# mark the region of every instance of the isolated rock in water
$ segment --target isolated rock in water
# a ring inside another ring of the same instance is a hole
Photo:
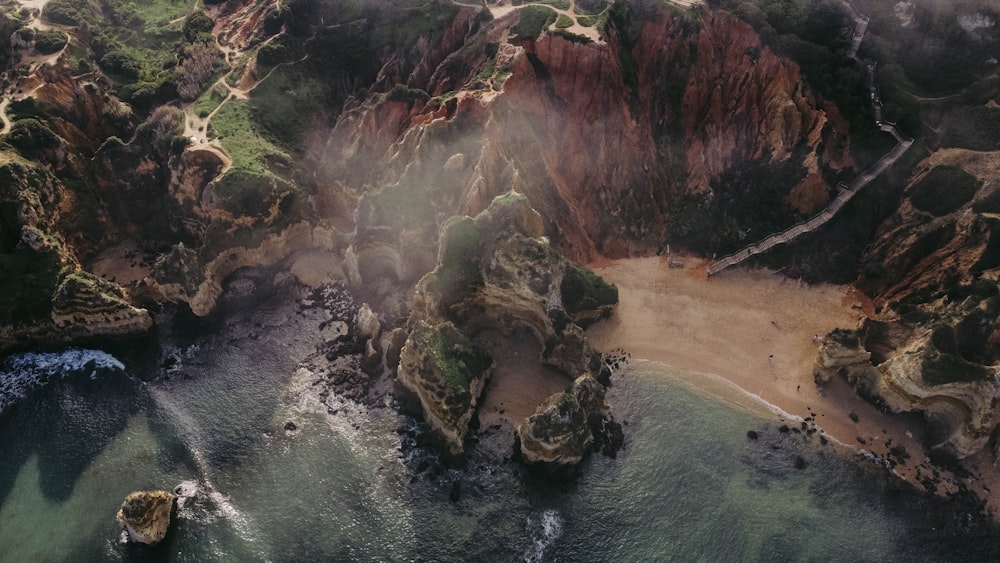
[[[571,391],[553,395],[538,407],[535,413],[523,421],[517,428],[521,454],[528,464],[544,464],[558,466],[571,466],[580,464],[594,440],[587,419],[587,413]]]
[[[398,371],[396,395],[410,410],[419,410],[430,428],[430,436],[437,440],[445,458],[452,462],[460,461],[464,455],[464,440],[481,394],[487,384],[494,365],[490,355],[467,338],[450,323],[430,326],[419,320],[402,350]]]
[[[131,541],[146,544],[156,544],[164,538],[169,528],[173,506],[177,497],[169,491],[139,491],[131,493],[126,497],[117,514],[117,520],[121,526],[127,530]]]
[[[379,320],[367,303],[363,303],[358,312],[355,318],[355,328],[358,339],[362,341],[369,339],[376,341],[380,335],[381,328]]]

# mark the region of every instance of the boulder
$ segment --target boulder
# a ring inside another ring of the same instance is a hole
[[[131,541],[150,545],[158,543],[166,536],[171,520],[171,515],[177,497],[171,492],[159,490],[160,491],[138,491],[131,493],[125,498],[117,515],[117,521],[127,531]]]

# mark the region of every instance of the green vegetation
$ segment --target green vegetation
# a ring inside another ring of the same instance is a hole
[[[535,0],[537,3],[546,5],[551,6],[559,10],[569,10],[571,5],[570,0]]]
[[[519,11],[519,18],[518,23],[510,30],[517,39],[535,39],[545,30],[549,28],[556,20],[557,16],[556,12],[549,8],[541,6],[529,5]]]
[[[697,194],[679,194],[670,203],[672,212],[668,226],[668,240],[683,241],[688,247],[705,254],[725,254],[793,225],[800,217],[786,202],[787,189],[803,179],[806,173],[798,158],[791,158],[779,164],[771,163],[769,154],[759,159],[745,162],[726,170],[718,180],[711,181],[713,199]]]
[[[195,101],[194,110],[199,117],[204,118],[211,114],[225,99],[229,91],[219,84],[207,91]]]
[[[247,100],[233,99],[224,104],[215,114],[211,122],[211,133],[218,138],[233,160],[232,167],[216,185],[215,191],[225,208],[237,215],[263,216],[292,188],[285,177],[279,177],[274,171],[290,172],[292,161],[289,155],[265,137],[258,129],[252,118],[252,110]]]
[[[610,9],[607,9],[596,15],[582,15],[577,17],[577,22],[584,27],[594,27],[599,31],[603,32],[607,25],[610,15]]]
[[[610,284],[586,267],[573,263],[568,263],[560,288],[564,308],[570,313],[574,313],[586,310],[592,310],[604,305],[612,305],[618,303],[618,289],[614,284]]]
[[[434,291],[441,295],[443,305],[447,307],[446,301],[457,300],[469,291],[470,286],[481,284],[481,279],[476,259],[482,242],[482,234],[476,225],[474,220],[468,217],[456,216],[448,220],[443,227],[440,243],[439,265],[432,274]]]
[[[17,149],[21,154],[28,155],[42,149],[50,149],[59,147],[62,142],[56,134],[38,120],[33,118],[19,120],[14,122],[9,132],[3,139],[5,143]]]
[[[275,139],[287,147],[298,147],[303,137],[318,126],[324,126],[327,122],[327,116],[331,102],[331,93],[325,82],[304,67],[296,65],[276,67],[253,91],[250,103],[253,120],[269,132]]]
[[[938,217],[952,213],[971,201],[982,185],[975,177],[958,167],[952,166],[938,166],[933,169],[909,190],[909,198],[914,208]]]
[[[606,13],[610,6],[613,2],[606,0],[577,0],[574,6],[574,13],[579,15],[590,16],[596,15],[602,13]]]
[[[574,22],[572,18],[564,14],[558,14],[555,24],[556,29],[565,29],[573,26]]]
[[[213,118],[211,124],[212,134],[218,138],[233,160],[233,168],[257,175],[264,175],[268,173],[268,163],[277,160],[284,160],[289,163],[288,155],[264,137],[259,131],[252,118],[252,110],[248,100],[232,99],[220,108]]]
[[[991,381],[993,377],[993,371],[980,365],[969,362],[954,354],[939,352],[935,350],[925,354],[922,360],[922,368],[921,375],[924,383],[930,386],[944,385],[949,383],[962,382]]]
[[[984,106],[961,106],[948,111],[943,119],[944,129],[942,137],[942,146],[947,147],[963,148],[979,151],[993,151],[1000,150],[1000,108]]]
[[[58,281],[59,271],[58,258],[50,255],[40,255],[26,248],[17,248],[8,253],[0,252],[0,322],[6,325],[45,319],[51,314],[51,297]]]
[[[62,31],[54,30],[48,30],[38,33],[35,37],[35,47],[38,52],[46,55],[56,53],[65,47],[68,41],[68,37]]]
[[[118,95],[142,110],[147,110],[177,97],[177,86],[184,81],[184,75],[178,75],[178,70],[190,71],[191,65],[182,65],[191,55],[191,51],[182,49],[186,40],[182,18],[194,11],[195,0],[142,0],[125,3],[94,2],[90,0],[51,0],[44,8],[43,15],[54,23],[77,26],[85,30],[83,45],[89,52],[74,52],[73,56],[94,60],[118,85]],[[202,22],[200,18],[194,18],[195,23]],[[192,29],[204,29],[195,25]],[[192,38],[196,42],[204,38]]]
[[[487,352],[467,338],[450,323],[446,323],[434,327],[420,326],[410,335],[416,348],[428,351],[433,363],[434,372],[440,375],[443,381],[454,388],[468,391],[471,380],[488,369],[492,363],[492,359]]]

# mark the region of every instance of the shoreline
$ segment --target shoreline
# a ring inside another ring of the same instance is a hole
[[[844,379],[836,377],[821,387],[813,381],[812,368],[819,344],[814,340],[836,328],[854,328],[870,307],[870,301],[851,287],[826,284],[808,285],[769,271],[733,269],[707,280],[701,259],[673,256],[671,260],[683,262],[683,268],[671,268],[666,257],[633,258],[590,264],[592,270],[619,288],[619,304],[614,316],[587,329],[588,340],[600,350],[624,349],[635,359],[658,363],[684,374],[676,380],[695,391],[766,416],[771,415],[795,424],[811,419],[820,435],[870,462],[882,464],[893,448],[904,447],[909,458],[887,471],[920,489],[943,496],[954,494],[964,487],[981,497],[996,514],[1000,503],[991,492],[1000,489],[1000,478],[988,469],[973,480],[959,479],[946,470],[930,465],[923,443],[924,425],[920,414],[888,415],[859,397]]]

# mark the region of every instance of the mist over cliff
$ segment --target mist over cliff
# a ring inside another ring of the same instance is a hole
[[[541,216],[543,233],[563,256],[580,261],[652,255],[672,247],[707,259],[734,251],[819,213],[835,200],[840,188],[889,152],[896,142],[884,124],[914,140],[913,146],[821,229],[754,260],[791,276],[855,284],[874,301],[860,335],[886,376],[864,389],[908,390],[898,409],[932,413],[942,449],[962,457],[995,442],[992,405],[954,409],[956,394],[942,391],[949,384],[989,385],[998,359],[996,151],[1000,150],[999,8],[987,0],[939,2],[712,0],[693,8],[656,2],[574,2],[573,8],[403,0],[372,2],[302,0],[280,3],[225,0],[197,9],[182,2],[137,6],[76,0],[51,0],[43,8],[7,1],[0,16],[3,133],[0,154],[0,349],[142,334],[153,326],[158,306],[173,301],[200,315],[211,315],[232,274],[246,268],[275,268],[308,283],[319,278],[342,279],[398,327],[408,318],[416,282],[436,267],[441,229],[455,215],[476,216],[501,194],[517,190]],[[891,361],[912,351],[921,362]]]

